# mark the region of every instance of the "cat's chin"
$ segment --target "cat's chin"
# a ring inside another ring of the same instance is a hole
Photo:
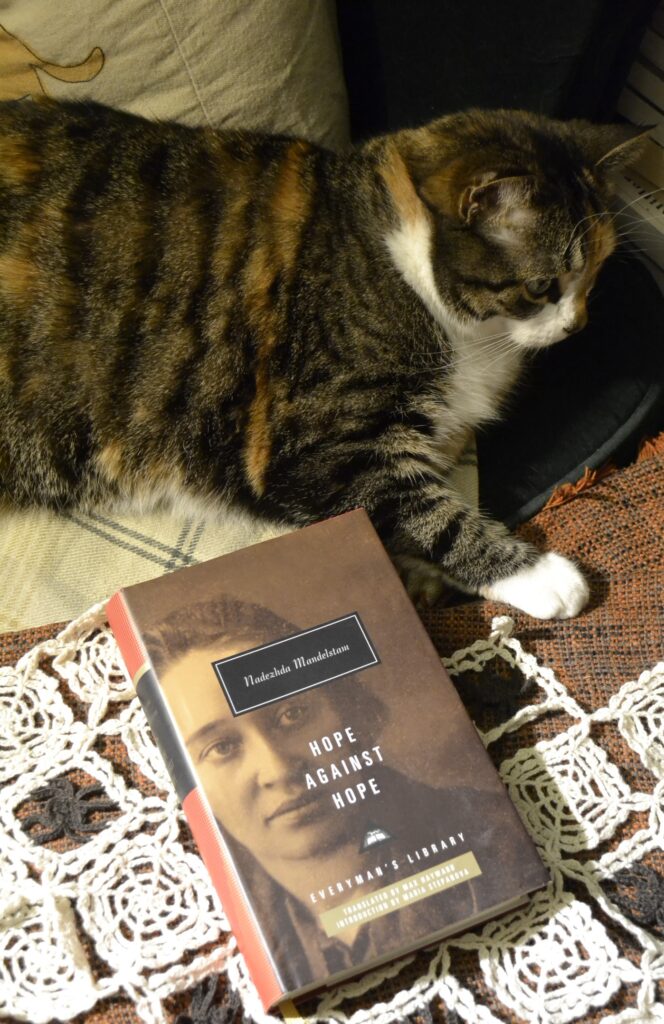
[[[512,341],[517,347],[528,350],[535,350],[547,348],[568,336],[569,332],[561,327],[550,323],[546,324],[537,323],[538,318],[527,321],[520,321],[514,320],[508,321],[510,337]]]
[[[576,286],[570,288],[558,303],[547,303],[536,316],[521,320],[506,318],[511,339],[515,345],[523,349],[536,350],[548,347],[583,329],[587,322],[587,315],[585,306],[579,297],[579,290]]]

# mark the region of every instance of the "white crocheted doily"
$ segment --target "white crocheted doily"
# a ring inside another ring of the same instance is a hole
[[[58,637],[35,646],[12,668],[0,668],[0,1013],[32,1024],[75,1017],[108,997],[130,998],[141,1021],[152,1024],[165,1020],[164,1000],[222,971],[241,1000],[246,1017],[265,1024],[276,1019],[263,1013],[202,862],[186,845],[183,816],[137,700],[125,676],[100,603],[70,625]],[[664,847],[664,663],[619,686],[607,705],[587,714],[548,668],[540,666],[511,636],[511,619],[495,618],[491,634],[444,662],[452,675],[483,670],[497,658],[533,683],[534,701],[482,736],[487,746],[531,720],[558,714],[563,727],[553,738],[520,749],[500,765],[501,774],[552,874],[552,885],[521,909],[429,951],[414,981],[412,956],[324,994],[311,1020],[382,1024],[399,1021],[436,998],[461,1021],[494,1024],[521,1019],[532,1024],[564,1024],[605,1005],[620,989],[630,987],[630,1008],[604,1018],[605,1024],[664,1021],[664,1006],[657,998],[657,985],[664,980],[664,945],[660,929],[638,923],[609,898],[612,880],[627,869],[638,872],[643,858]],[[591,733],[602,722],[617,730],[653,776],[651,792],[634,792]],[[39,791],[59,778],[67,808],[68,844],[35,843],[29,824],[40,824]],[[502,1011],[499,1018],[457,979],[451,965],[459,949],[477,954],[483,984]],[[141,791],[128,783],[111,759],[99,752],[119,743],[148,782]],[[629,932],[633,956],[622,955],[607,930],[609,924]],[[357,1009],[389,977],[390,1000]],[[622,841],[608,842],[632,815],[637,824]],[[595,859],[587,855],[602,844],[605,851]],[[45,660],[51,660],[51,675],[42,670]]]

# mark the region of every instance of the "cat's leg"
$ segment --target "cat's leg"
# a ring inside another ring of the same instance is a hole
[[[589,589],[580,571],[571,560],[552,552],[542,554],[532,545],[512,535],[504,525],[484,516],[471,506],[439,476],[423,474],[394,477],[378,467],[348,485],[342,507],[337,507],[334,512],[363,505],[388,548],[398,554],[427,560],[459,589],[509,604],[535,617],[544,619],[572,617],[582,610],[589,598]]]
[[[256,511],[263,517],[300,526],[359,507],[364,507],[390,552],[427,560],[462,590],[505,602],[541,619],[574,617],[586,604],[589,594],[587,583],[574,563],[555,553],[542,554],[532,545],[511,534],[505,526],[482,515],[457,493],[428,457],[420,435],[405,436],[401,430],[391,451],[386,442],[349,454],[348,445],[337,440],[317,445],[315,461],[309,452],[299,458],[282,443],[275,454],[264,494],[256,502]]]
[[[535,617],[544,619],[572,617],[580,612],[587,602],[589,595],[587,583],[574,563],[563,556],[551,552],[540,555],[534,564],[485,586],[479,586],[475,591],[447,573],[442,567],[419,557],[397,553],[392,556],[412,602],[421,607],[431,607],[440,599],[449,585],[468,592],[476,592],[488,599],[506,603]]]
[[[571,617],[584,606],[587,598],[587,586],[574,565],[567,559],[553,553],[542,555],[535,566],[479,590],[482,595],[490,599],[501,601],[526,610],[535,617],[545,618],[558,617]],[[435,605],[449,587],[457,582],[447,576],[440,566],[417,556],[393,552],[392,557],[413,604],[426,608]],[[548,585],[554,575],[559,581],[554,595],[546,597],[548,586],[542,588],[540,579],[544,576]],[[563,585],[571,566],[572,573],[568,588]],[[538,609],[533,601],[538,597],[542,605]],[[564,599],[561,603],[561,584]],[[558,604],[563,610],[555,611]]]
[[[409,488],[407,494],[401,496],[398,521],[394,523],[393,534],[399,547],[407,547],[414,554],[427,558],[440,568],[446,577],[461,589],[512,605],[537,618],[567,618],[575,615],[586,605],[589,595],[588,586],[575,564],[566,558],[553,552],[543,554],[531,545],[515,537],[501,524],[484,517],[469,505],[443,481],[422,481],[419,488]],[[375,510],[378,520],[388,511],[379,504]]]
[[[450,592],[450,584],[440,567],[431,561],[406,553],[399,553],[393,550],[392,557],[411,600],[418,606],[426,608],[436,604],[446,591]],[[451,467],[447,480],[451,488],[466,499],[475,508],[478,499],[471,497],[477,486],[476,475],[477,470],[474,432],[469,428],[465,428],[447,440],[443,453],[445,460]],[[468,459],[464,467],[461,461],[462,455]]]
[[[440,567],[423,558],[409,554],[391,551],[392,559],[401,577],[403,583],[413,603],[421,607],[431,607],[439,601],[448,586],[448,581]]]

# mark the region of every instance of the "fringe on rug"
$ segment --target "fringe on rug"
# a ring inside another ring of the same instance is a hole
[[[573,483],[564,483],[554,490],[542,510],[543,511],[560,506],[577,497],[598,482],[616,471],[617,467],[609,463],[597,469],[585,468],[583,475],[579,480]]]
[[[636,462],[641,462],[658,455],[664,455],[664,431],[654,437],[643,440],[641,444],[636,458]]]
[[[564,483],[554,490],[542,510],[543,511],[560,506],[577,497],[618,469],[614,464],[608,463],[596,469],[585,468],[583,475],[579,480],[573,483]],[[640,444],[635,461],[639,463],[656,456],[664,456],[664,432],[650,438],[644,439]]]

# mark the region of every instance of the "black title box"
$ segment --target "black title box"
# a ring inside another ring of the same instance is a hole
[[[256,648],[212,662],[215,671],[234,716],[239,715],[349,674],[363,670],[379,663],[379,658],[357,613],[352,613],[346,616]]]

